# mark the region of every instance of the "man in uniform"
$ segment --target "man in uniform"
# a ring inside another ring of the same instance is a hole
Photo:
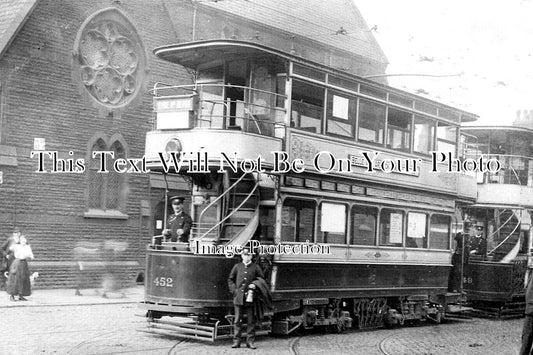
[[[171,205],[175,213],[168,217],[167,224],[167,229],[164,230],[162,234],[168,238],[168,236],[172,242],[180,241],[178,242],[188,242],[189,240],[190,231],[192,226],[192,218],[188,214],[184,212],[183,207],[185,198],[180,196],[175,196],[170,198]]]
[[[244,247],[241,254],[242,262],[235,265],[232,269],[228,278],[228,286],[233,295],[233,300],[235,312],[234,333],[234,340],[232,348],[240,348],[242,332],[242,321],[243,313],[246,312],[247,320],[247,333],[246,346],[252,349],[256,349],[254,344],[255,334],[255,323],[253,313],[253,303],[246,302],[246,295],[253,281],[259,278],[264,278],[263,272],[259,266],[252,262],[252,255],[249,247]]]

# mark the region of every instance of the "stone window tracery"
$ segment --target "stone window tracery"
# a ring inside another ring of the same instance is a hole
[[[100,103],[106,106],[116,107],[124,105],[131,101],[139,89],[144,78],[145,64],[144,51],[141,41],[131,23],[116,9],[108,9],[97,13],[87,20],[82,27],[78,35],[77,46],[77,64],[79,68],[81,82],[90,95]]]

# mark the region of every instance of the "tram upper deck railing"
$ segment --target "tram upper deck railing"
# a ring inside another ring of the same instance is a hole
[[[253,133],[275,137],[275,127],[284,125],[286,96],[267,91],[244,86],[215,83],[188,85],[168,85],[160,83],[156,83],[151,91],[154,96],[154,130],[174,130],[198,128],[238,130],[249,133]]]
[[[529,157],[517,155],[487,154],[482,154],[483,159],[487,161],[491,159],[499,161],[501,165],[501,169],[499,172],[495,173],[486,172],[483,177],[483,183],[492,184],[506,184],[526,186],[533,187],[533,157]]]

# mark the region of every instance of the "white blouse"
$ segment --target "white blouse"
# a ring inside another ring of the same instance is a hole
[[[15,258],[18,259],[24,260],[25,259],[34,259],[34,256],[30,245],[26,244],[26,245],[17,244],[13,246],[13,250]]]

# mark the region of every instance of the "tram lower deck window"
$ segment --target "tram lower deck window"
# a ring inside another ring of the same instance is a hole
[[[282,218],[281,241],[284,242],[298,242],[313,241],[316,203],[312,201],[299,200],[290,198],[285,200],[282,209]]]
[[[323,202],[320,206],[320,210],[318,224],[317,243],[346,244],[346,205]]]
[[[375,245],[376,230],[378,209],[374,207],[357,206],[353,206],[351,212],[352,231],[351,234],[350,244],[355,245]]]
[[[451,217],[449,216],[435,214],[430,217],[429,244],[430,249],[440,249],[445,250],[450,249],[450,235]]]
[[[382,209],[380,215],[380,245],[389,246],[397,246],[401,247],[403,243],[403,234],[404,212],[400,210],[386,209]]]

